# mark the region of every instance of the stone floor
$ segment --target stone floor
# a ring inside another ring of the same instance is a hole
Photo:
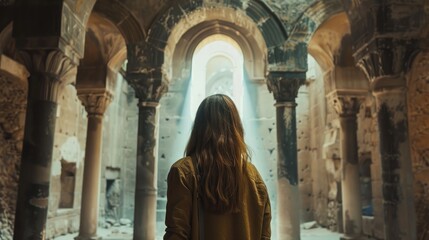
[[[307,224],[302,226],[301,233],[301,240],[339,240],[342,234],[331,232],[325,228],[315,227],[310,229],[306,229],[309,224]],[[133,230],[132,227],[122,226],[118,227],[112,227],[108,229],[102,228],[98,229],[98,233],[103,239],[108,240],[128,240],[132,239],[132,234]],[[164,224],[160,223],[157,227],[157,231],[158,235],[156,240],[161,240],[164,232]],[[73,240],[76,234],[67,235],[55,238],[54,240]]]

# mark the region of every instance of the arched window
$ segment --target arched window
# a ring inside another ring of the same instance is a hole
[[[230,96],[235,103],[241,115],[242,114],[243,96],[243,54],[238,44],[232,39],[225,35],[217,34],[208,37],[199,44],[195,50],[192,61],[192,70],[190,88],[191,92],[190,107],[191,118],[193,118],[200,103],[205,97],[213,94],[220,93]]]

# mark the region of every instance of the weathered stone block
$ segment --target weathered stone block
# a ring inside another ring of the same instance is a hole
[[[363,234],[367,235],[368,236],[374,236],[374,217],[363,216],[362,219],[362,230]]]

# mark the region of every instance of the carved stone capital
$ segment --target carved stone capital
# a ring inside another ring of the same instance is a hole
[[[62,51],[58,50],[38,50],[30,51],[32,50],[25,51],[20,51],[20,58],[31,73],[47,74],[54,75],[61,77],[65,76],[71,72],[76,66]],[[60,79],[63,81],[66,79]]]
[[[363,70],[370,82],[373,90],[375,90],[388,86],[400,85],[404,83],[384,82],[383,79],[386,78],[394,79],[405,74],[409,69],[412,61],[419,49],[417,40],[413,39],[405,40],[406,39],[383,38],[374,38],[370,43],[362,47],[355,52],[354,57],[358,66]]]
[[[127,81],[135,91],[135,95],[140,101],[147,102],[158,102],[162,96],[168,89],[168,84],[166,80],[165,80],[160,72],[156,72],[133,74],[135,73],[127,73],[126,81]]]
[[[27,68],[30,73],[30,80],[29,85],[34,94],[33,97],[37,99],[57,102],[58,96],[61,89],[74,81],[77,70],[77,66],[62,52],[58,50],[40,50],[36,51],[19,51],[19,58],[21,61]]]
[[[339,115],[341,117],[356,117],[360,109],[361,104],[365,101],[366,96],[364,95],[343,94],[339,94],[335,92],[333,93],[332,93],[327,96],[328,100],[329,103],[333,106],[335,110]]]
[[[277,102],[295,102],[295,99],[297,96],[299,88],[305,83],[305,79],[306,75],[305,72],[269,72],[267,79],[267,85],[270,92],[273,92],[275,98]]]
[[[91,116],[102,116],[105,112],[113,97],[111,92],[104,90],[100,91],[90,92],[85,91],[81,92],[78,91],[78,97],[82,103],[82,104],[85,108],[86,112],[88,113],[88,117]]]

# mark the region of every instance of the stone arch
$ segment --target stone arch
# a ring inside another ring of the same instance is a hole
[[[352,53],[348,51],[342,51],[351,48],[351,42],[346,39],[350,39],[350,27],[347,15],[343,12],[339,12],[322,22],[318,27],[311,35],[311,40],[304,40],[308,42],[308,52],[313,56],[324,71],[327,71],[333,68],[337,63],[342,64],[341,60],[345,60],[349,66],[354,66],[353,62],[350,63],[349,59],[352,55]],[[306,36],[310,38],[310,35]]]
[[[126,44],[138,43],[144,41],[146,37],[146,33],[138,21],[127,7],[122,3],[118,1],[98,0],[95,4],[93,9],[93,13],[96,13],[112,22],[122,34]]]
[[[134,16],[129,8],[128,8],[122,3],[118,1],[100,0],[95,2],[91,16],[96,15],[99,19],[103,19],[110,24],[113,32],[119,32],[125,44],[124,48],[113,50],[115,54],[110,54],[109,59],[106,59],[106,61],[108,68],[114,72],[119,71],[124,61],[128,58],[128,62],[135,62],[135,56],[131,54],[129,49],[145,41],[147,35],[141,23]],[[112,71],[108,71],[110,75],[112,75]],[[123,46],[122,42],[119,46]]]
[[[116,78],[116,74],[120,69],[126,58],[126,49],[125,40],[116,25],[106,18],[96,12],[93,12],[88,20],[86,37],[85,42],[85,52],[83,60],[82,58],[78,68],[77,83],[79,86],[108,87],[108,85],[113,85]]]
[[[247,26],[238,26],[227,20],[211,19],[210,20],[198,23],[182,34],[178,33],[177,31],[173,31],[166,47],[165,54],[164,70],[167,76],[171,79],[187,79],[190,73],[192,56],[198,44],[207,37],[213,34],[218,33],[225,35],[237,42],[243,52],[245,71],[250,80],[263,80],[265,76],[267,55],[266,47],[262,36],[251,22],[246,22]],[[216,15],[217,10],[214,9],[213,16]],[[231,9],[224,9],[224,11],[234,11]],[[183,28],[176,27],[182,31]]]
[[[322,1],[316,1],[309,7],[306,10],[297,21],[292,30],[290,34],[289,41],[303,42],[308,43],[316,30],[320,25],[333,16],[339,13],[344,11],[343,5],[336,0],[324,0]]]
[[[311,36],[311,38],[308,42],[308,51],[314,58],[325,73],[332,72],[331,77],[327,76],[326,82],[327,92],[337,89],[352,89],[364,91],[368,91],[368,82],[363,71],[357,67],[354,58],[352,37],[349,19],[344,11],[340,11],[330,17],[321,23]]]
[[[167,77],[171,75],[169,68],[169,57],[174,57],[174,49],[179,49],[180,47],[173,47],[175,43],[181,44],[180,40],[182,36],[190,38],[189,31],[197,33],[200,38],[211,34],[220,32],[235,39],[240,44],[249,45],[253,47],[257,47],[260,51],[266,51],[261,55],[265,57],[269,64],[275,64],[280,60],[276,57],[280,48],[287,38],[287,33],[284,26],[278,17],[274,13],[265,3],[258,1],[233,1],[224,4],[214,3],[204,3],[201,1],[182,4],[177,3],[167,7],[159,18],[155,20],[148,32],[146,48],[151,58],[150,63],[154,69],[158,68],[163,70]],[[243,49],[244,53],[250,55],[250,50]],[[261,41],[262,38],[264,47],[259,46]],[[211,29],[204,32],[203,27]],[[253,29],[246,32],[246,28]],[[259,40],[248,40],[253,38]],[[259,36],[254,38],[254,34]],[[183,26],[179,29],[178,25]],[[187,47],[188,50],[193,47]],[[166,66],[162,67],[164,63]]]
[[[84,59],[82,59],[82,62],[101,62],[104,64],[110,64],[112,68],[117,69],[119,62],[125,60],[125,54],[123,53],[126,48],[126,39],[120,32],[120,31],[114,23],[95,12],[91,16],[88,25],[86,40],[87,43],[93,45],[89,47],[86,47],[87,51],[95,51],[85,55]]]
[[[307,49],[310,41],[315,32],[323,23],[336,14],[344,11],[342,4],[335,0],[324,0],[322,1],[317,1],[307,8],[294,25],[294,27],[290,32],[288,40],[284,45],[285,50],[282,58],[287,59],[286,66],[282,66],[279,70],[290,71],[301,71],[305,72],[308,68],[307,63]],[[301,58],[297,58],[296,56],[302,56]]]

